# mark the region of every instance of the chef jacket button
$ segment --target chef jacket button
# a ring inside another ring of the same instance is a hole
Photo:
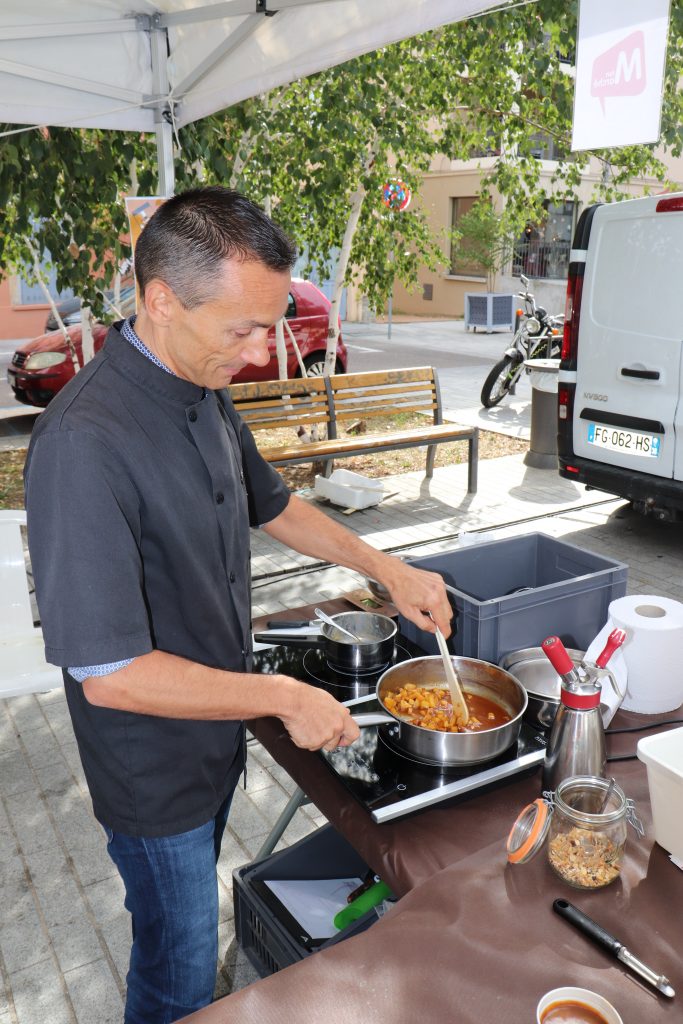
[[[229,579],[230,583],[235,583],[236,577],[235,573],[234,571],[230,571],[229,575]]]
[[[188,416],[190,422],[195,422],[197,419],[197,412],[193,409],[189,411]]]
[[[216,503],[220,505],[224,502],[224,496],[223,492],[217,492],[216,495]]]

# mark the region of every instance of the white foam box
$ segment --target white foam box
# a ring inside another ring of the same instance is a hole
[[[333,471],[329,478],[316,474],[314,490],[316,495],[328,499],[333,503],[344,508],[362,509],[378,504],[384,496],[384,490],[382,481],[369,478],[357,473],[342,469],[338,469]]]
[[[655,837],[660,845],[679,861],[683,859],[683,728],[676,728],[641,739],[637,746],[637,756],[646,765]]]

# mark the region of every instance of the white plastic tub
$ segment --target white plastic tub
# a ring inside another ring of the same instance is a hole
[[[315,493],[344,508],[363,509],[380,503],[384,496],[384,489],[382,480],[368,478],[360,474],[342,469],[338,469],[333,471],[328,479],[317,474],[315,478]]]
[[[683,861],[683,728],[677,728],[641,739],[637,746],[637,756],[646,765],[655,837],[659,844],[678,860]]]

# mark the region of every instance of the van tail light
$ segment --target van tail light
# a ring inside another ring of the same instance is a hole
[[[560,382],[558,389],[558,431],[557,438],[558,456],[562,459],[573,459],[573,421],[575,394],[575,385],[571,383]]]
[[[585,263],[570,265],[567,288],[563,337],[561,352],[562,363],[570,363],[575,368],[578,349],[578,341],[581,303],[583,286]]]
[[[570,400],[569,395],[569,389],[565,386],[559,386],[558,391],[558,416],[560,420],[567,420]]]
[[[683,195],[677,195],[660,199],[657,203],[656,208],[656,212],[679,212],[683,211]]]

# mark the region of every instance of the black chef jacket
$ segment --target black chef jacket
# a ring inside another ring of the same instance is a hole
[[[251,665],[249,528],[269,522],[285,509],[290,495],[278,474],[259,456],[251,433],[237,416],[227,391],[208,391],[159,368],[121,337],[117,324],[109,332],[103,349],[52,402],[35,426],[25,469],[29,545],[48,662],[64,667],[102,664],[133,658],[156,648],[214,668],[249,672]],[[235,784],[243,765],[243,726],[237,722],[168,719],[93,706],[85,698],[82,687],[64,671],[66,695],[96,817],[115,831],[149,837],[178,834],[210,820]]]

